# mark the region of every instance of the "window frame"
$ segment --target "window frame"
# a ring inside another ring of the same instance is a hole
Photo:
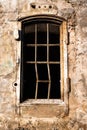
[[[43,19],[48,20],[48,19],[56,22],[57,24],[57,21],[60,25],[60,44],[64,44],[62,45],[64,46],[60,45],[60,47],[61,51],[59,52],[62,52],[60,61],[61,63],[61,81],[62,79],[61,86],[61,99],[40,99],[36,100],[34,99],[30,99],[26,102],[20,103],[20,78],[21,74],[20,73],[21,69],[21,65],[19,64],[17,72],[16,80],[17,84],[16,93],[17,104],[18,106],[22,105],[39,104],[55,104],[64,105],[67,110],[68,110],[69,102],[69,84],[68,80],[69,82],[68,71],[68,65],[67,50],[68,39],[67,36],[68,38],[67,31],[67,21],[64,19],[57,16],[51,15],[36,15],[32,16],[21,18],[18,19],[19,23],[18,21],[18,25],[19,31],[20,29],[22,33],[21,27],[22,29],[22,23],[28,21],[39,20]],[[17,61],[19,60],[21,64],[21,39],[20,41],[16,41],[18,42],[17,47]],[[63,62],[61,62],[62,60],[63,58]],[[21,38],[22,40],[22,37]]]

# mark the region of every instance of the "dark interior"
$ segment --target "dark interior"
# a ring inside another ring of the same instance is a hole
[[[48,93],[49,83],[51,82],[49,94],[51,96],[48,98],[53,99],[59,99],[61,98],[60,87],[60,48],[59,44],[60,40],[59,29],[59,25],[55,24],[47,23],[41,23],[37,24],[31,23],[33,24],[23,24],[23,36],[21,56],[22,56],[21,67],[21,102],[22,102],[28,99],[35,99],[36,85],[37,83],[38,85],[37,99],[47,99],[48,95]],[[36,26],[37,28],[34,27]]]

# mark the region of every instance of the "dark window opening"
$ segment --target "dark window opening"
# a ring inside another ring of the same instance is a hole
[[[23,23],[22,25],[23,35],[23,39],[21,47],[21,57],[22,55],[21,62],[21,93],[20,97],[21,101],[22,102],[28,99],[59,99],[61,98],[61,94],[60,89],[61,91],[60,80],[60,27],[56,23],[44,22],[43,21],[40,23],[37,22],[33,23],[27,23],[29,24]]]
[[[59,37],[60,34],[58,25],[54,24],[49,24],[49,43],[52,44],[56,44],[60,43],[60,35]]]
[[[58,46],[54,46],[56,45],[49,47],[49,53],[50,51],[49,56],[49,60],[52,61],[60,61],[60,47]]]
[[[47,47],[41,46],[39,47],[38,45],[37,50],[37,61],[47,61]]]
[[[59,97],[61,96],[60,89],[60,74],[59,76],[60,70],[60,65],[58,64],[51,64],[50,67],[51,83],[51,89],[50,94],[50,98],[55,99],[61,98]],[[54,77],[55,77],[55,78],[54,79]]]
[[[44,23],[40,23],[38,24],[37,25],[37,44],[46,44],[47,42],[47,25]]]
[[[38,84],[38,88],[37,99],[47,99],[48,91],[48,83],[40,82]]]
[[[38,79],[41,80],[46,81],[44,80],[48,80],[48,71],[47,64],[37,64],[38,75]]]

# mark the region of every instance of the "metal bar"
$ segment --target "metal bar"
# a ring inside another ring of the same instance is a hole
[[[52,82],[49,80],[37,80],[36,82],[48,83]]]
[[[37,63],[37,24],[35,24],[35,63],[34,61],[35,66],[36,76],[36,81],[38,80],[38,76]],[[38,86],[38,82],[36,82],[36,87],[35,95],[35,99],[37,99]]]
[[[43,62],[40,61],[34,62],[36,61],[26,61],[27,65],[28,63],[31,64],[60,64],[60,61],[47,61],[49,62],[45,61],[44,62],[42,61]]]
[[[49,46],[60,46],[60,44],[58,43],[54,44],[49,44]],[[29,46],[35,47],[35,44],[26,44],[27,47],[31,47]],[[47,44],[37,44],[37,46],[47,46]]]
[[[51,82],[50,72],[49,63],[49,24],[47,24],[47,62],[48,74],[49,82],[50,80],[48,87],[48,93],[47,98],[49,99],[50,98],[50,94]]]

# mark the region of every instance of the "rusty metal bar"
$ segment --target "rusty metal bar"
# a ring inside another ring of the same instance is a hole
[[[38,80],[38,76],[37,63],[37,24],[35,24],[35,64],[34,62],[35,66],[36,76],[36,80]],[[38,86],[38,82],[36,82],[36,88],[35,95],[35,99],[37,99]]]

